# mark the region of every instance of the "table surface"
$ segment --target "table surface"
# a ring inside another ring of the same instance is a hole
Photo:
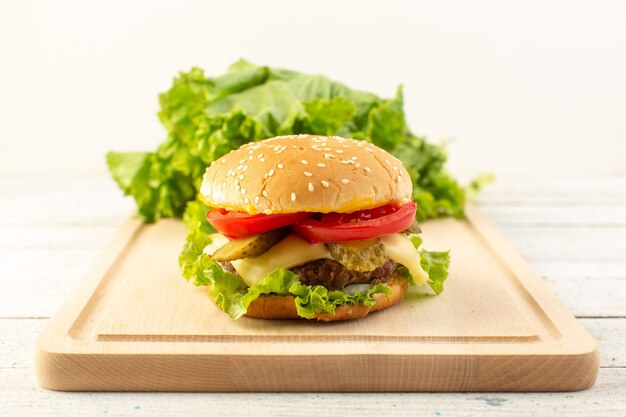
[[[596,385],[590,390],[572,393],[356,393],[342,394],[294,393],[65,393],[43,390],[37,386],[33,373],[34,340],[43,327],[133,208],[133,202],[123,197],[111,180],[103,176],[37,178],[0,176],[0,405],[0,415],[20,416],[35,415],[186,415],[262,415],[309,416],[323,411],[328,415],[413,415],[417,413],[436,416],[535,415],[625,416],[626,409],[626,177],[500,178],[480,196],[477,204],[542,277],[547,284],[599,343],[601,367]]]

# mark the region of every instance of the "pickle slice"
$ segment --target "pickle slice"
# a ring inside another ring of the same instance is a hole
[[[348,269],[359,272],[366,272],[371,271],[385,264],[389,259],[386,253],[384,245],[379,238],[366,240],[337,243],[327,243],[326,245],[332,257],[343,265]]]
[[[231,240],[227,243],[215,251],[210,257],[213,261],[229,261],[246,258],[253,258],[259,256],[264,253],[289,234],[289,228],[280,228],[257,235]]]

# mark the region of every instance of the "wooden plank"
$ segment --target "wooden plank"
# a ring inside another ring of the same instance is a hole
[[[587,417],[616,417],[626,415],[626,368],[601,369],[596,385],[591,390],[569,393],[389,393],[382,394],[364,393],[118,393],[70,393],[45,391],[35,385],[30,369],[0,369],[0,403],[14,415],[55,416],[81,415],[98,416],[113,415],[123,417],[166,415],[192,416],[199,415],[232,416],[244,414],[252,417],[269,415],[274,416],[308,417],[322,409],[326,415],[339,416],[405,416],[426,415],[451,417],[482,416],[543,417],[548,414]]]
[[[519,228],[502,227],[498,229],[504,236],[522,255],[526,259],[533,262],[537,261],[608,262],[622,262],[626,260],[626,226],[612,227],[580,228],[556,227],[546,228],[531,226]]]
[[[30,372],[33,366],[34,352],[34,344],[37,336],[43,329],[48,320],[46,319],[4,319],[0,318],[0,369],[13,368],[27,368]]]
[[[513,226],[522,227],[532,226],[545,228],[560,227],[571,227],[626,226],[626,203],[578,205],[558,205],[552,204],[532,205],[500,204],[496,205],[487,203],[479,205],[480,210],[495,224],[500,228]]]
[[[626,368],[626,349],[623,348],[626,346],[626,319],[622,318],[601,318],[599,319],[579,319],[579,321],[590,333],[598,342],[602,367],[619,367]]]
[[[74,248],[78,249],[91,248],[102,248],[114,235],[119,225],[87,227],[79,226],[73,227],[65,225],[57,226],[44,225],[32,226],[22,226],[0,225],[0,249],[5,248],[17,248],[26,250],[35,249],[55,249]]]
[[[589,204],[598,205],[604,203],[626,202],[626,176],[604,177],[570,176],[566,177],[522,176],[500,176],[479,195],[478,203],[527,205],[546,204],[566,205],[575,204]]]
[[[553,292],[576,317],[626,317],[626,280],[623,278],[599,278],[593,281],[579,280],[571,280],[565,279],[555,280],[548,277],[545,280],[546,286]]]
[[[149,227],[133,222],[121,230],[122,236],[97,264],[90,276],[47,328],[39,342],[38,374],[44,386],[65,389],[116,390],[122,389],[161,390],[341,390],[478,390],[581,389],[594,382],[597,359],[592,339],[556,301],[527,266],[477,212],[469,210],[471,223],[445,219],[425,225],[426,242],[432,247],[450,247],[456,255],[445,294],[433,299],[411,297],[394,307],[359,321],[323,326],[297,321],[274,322],[245,319],[235,322],[214,307],[202,291],[181,281],[174,259],[185,228],[177,221],[163,221]],[[314,379],[303,379],[293,366],[301,362],[305,355]],[[217,378],[234,361],[237,354],[238,375],[232,379]],[[106,368],[108,373],[100,375],[96,369]],[[363,378],[344,378],[360,373]],[[271,373],[272,379],[258,377]],[[480,288],[480,297],[471,296]],[[150,372],[160,368],[159,375]]]

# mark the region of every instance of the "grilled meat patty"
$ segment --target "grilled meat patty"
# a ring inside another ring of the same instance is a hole
[[[380,267],[368,272],[359,272],[350,270],[335,260],[331,259],[320,259],[302,265],[291,268],[291,270],[298,275],[300,280],[303,284],[312,286],[321,285],[329,289],[341,289],[348,285],[354,284],[369,283],[373,284],[386,281],[394,272],[397,266],[395,262],[389,261]],[[221,262],[222,267],[229,272],[237,273],[230,262]]]

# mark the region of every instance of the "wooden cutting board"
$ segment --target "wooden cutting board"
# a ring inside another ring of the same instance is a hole
[[[439,296],[422,296],[411,290],[400,304],[358,320],[346,322],[272,321],[244,318],[234,321],[212,304],[203,289],[186,282],[178,270],[177,258],[185,235],[185,228],[178,220],[163,220],[150,226],[129,218],[77,289],[47,326],[37,341],[36,371],[41,386],[55,390],[158,391],[565,391],[590,388],[596,380],[599,363],[595,341],[547,289],[540,278],[473,206],[467,207],[467,220],[442,219],[424,223],[424,245],[431,250],[451,249],[452,263],[445,291]]]

